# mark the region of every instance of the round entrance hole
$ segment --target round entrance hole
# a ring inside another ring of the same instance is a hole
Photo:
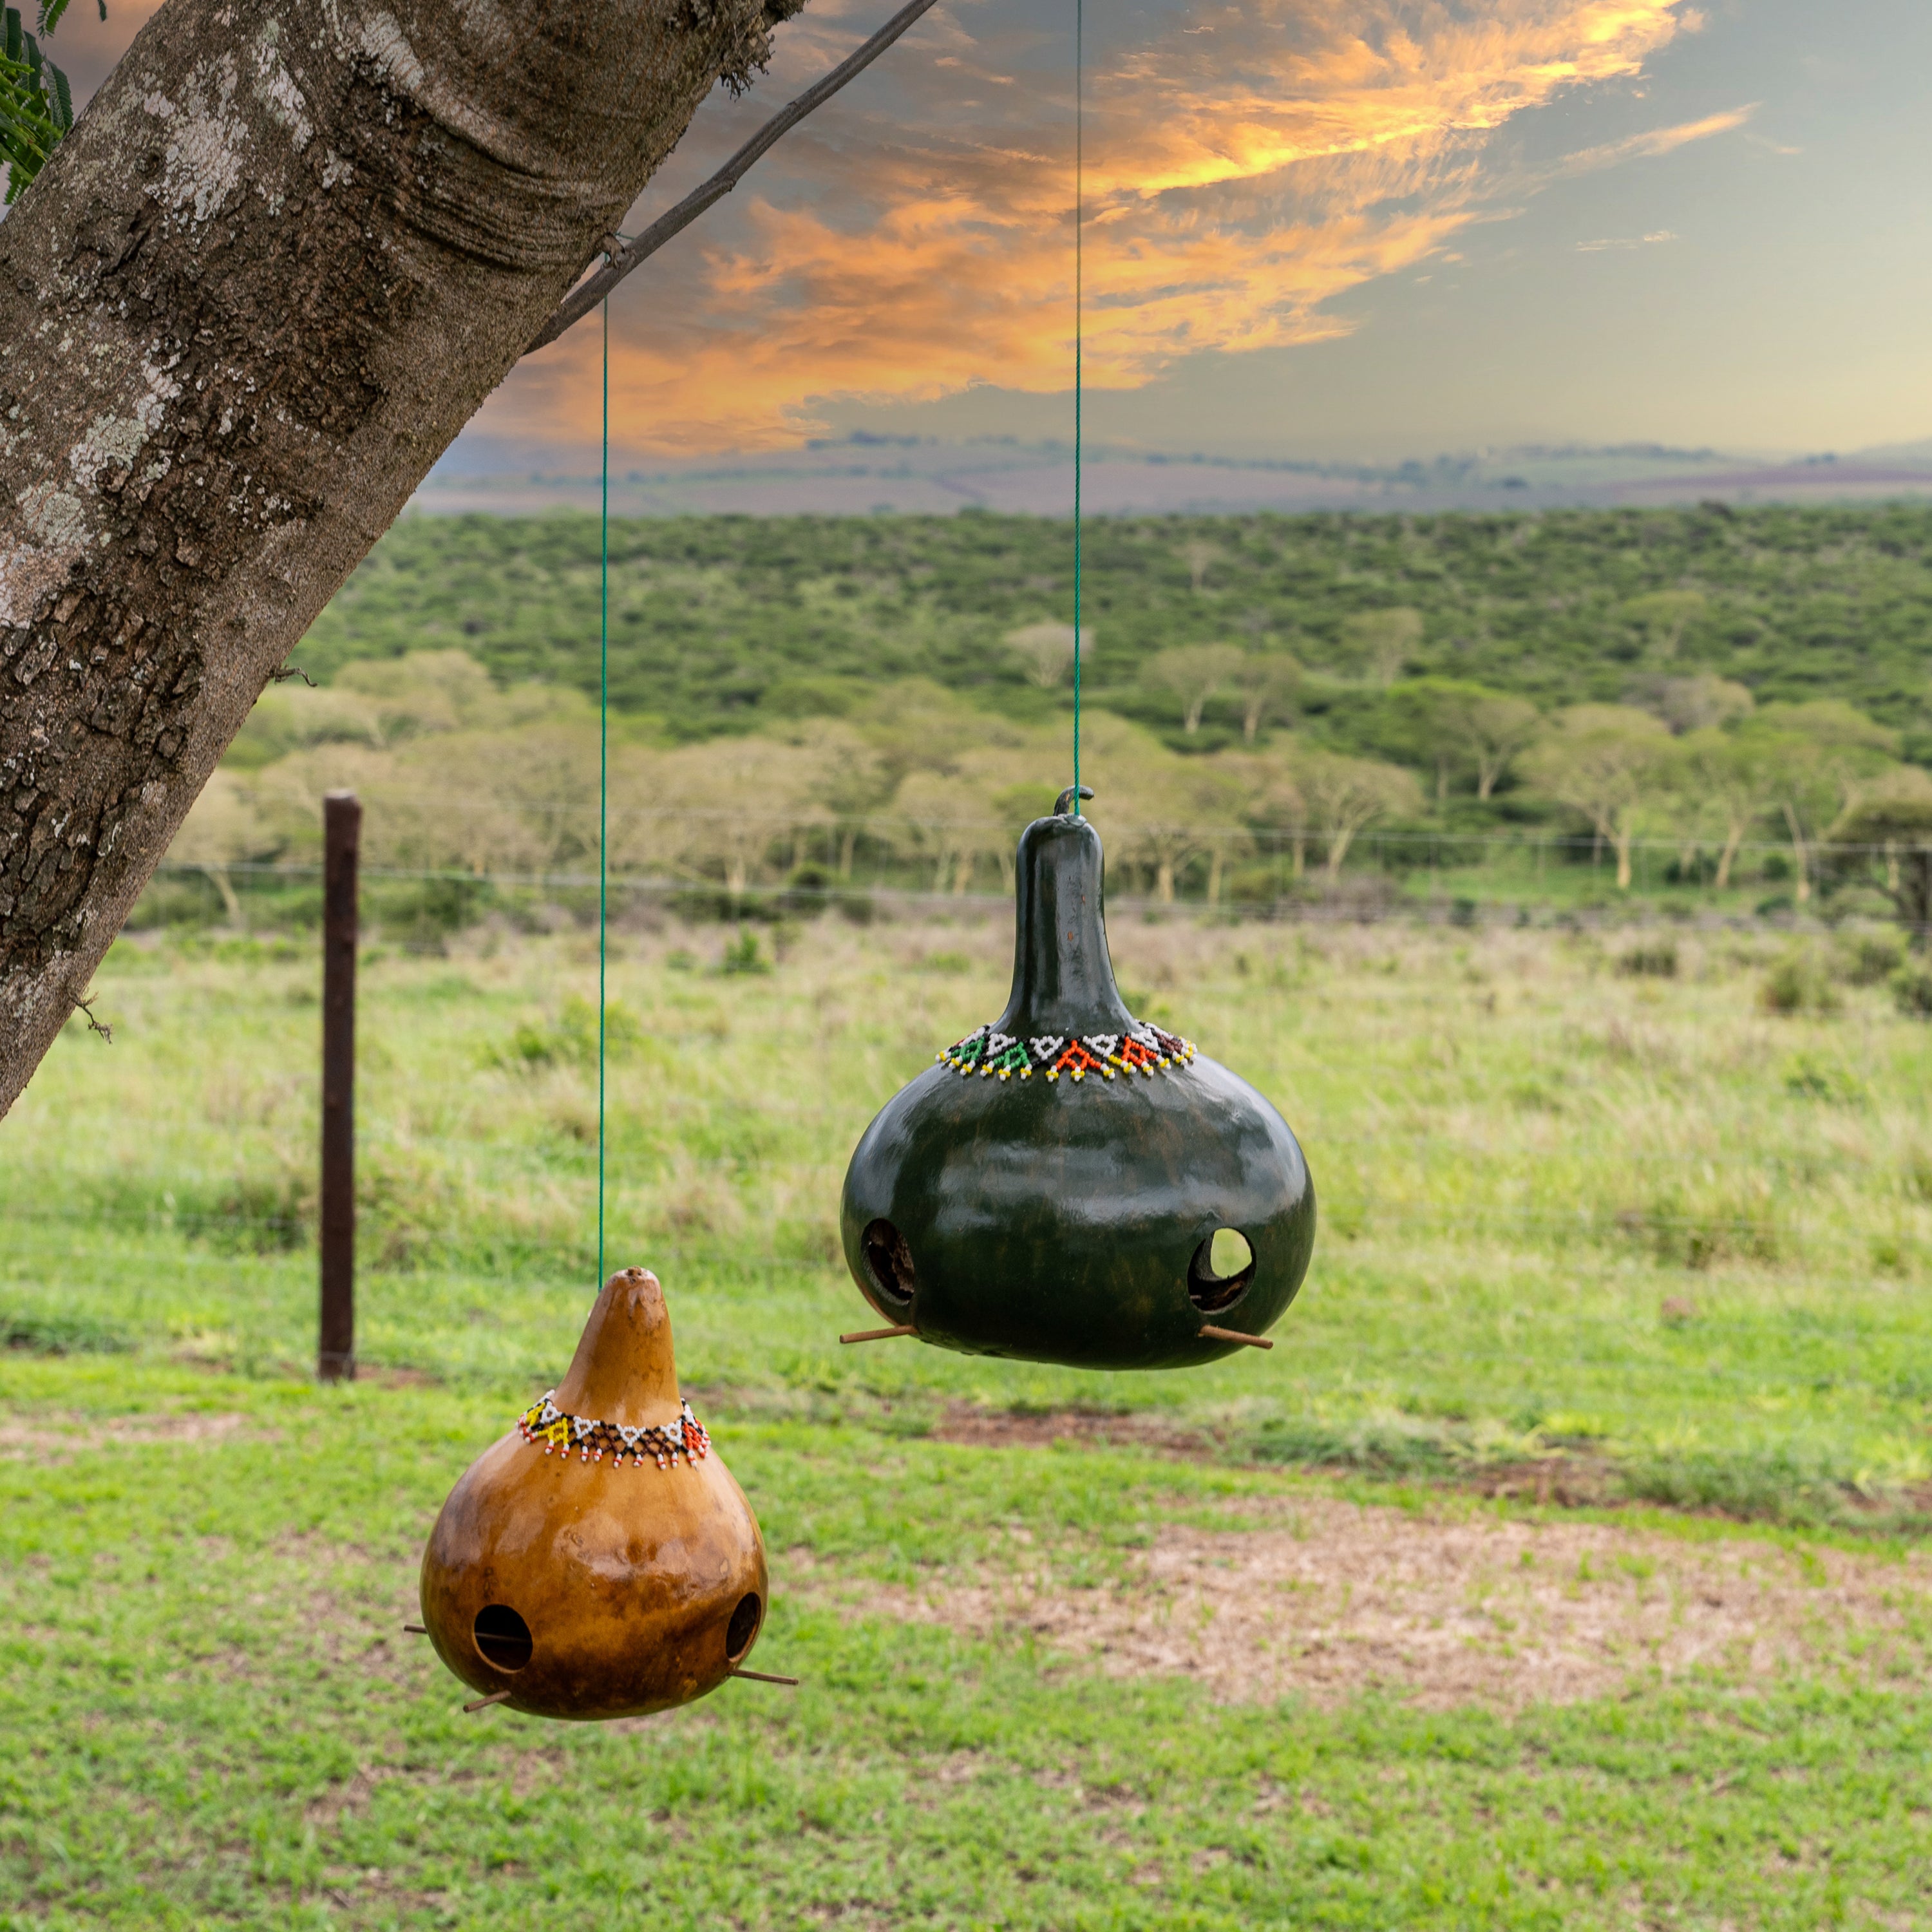
[[[757,1593],[748,1593],[740,1601],[733,1611],[726,1634],[727,1660],[735,1665],[748,1651],[760,1628],[762,1614],[762,1603]]]
[[[533,1651],[533,1638],[526,1622],[512,1607],[500,1604],[490,1604],[478,1611],[473,1627],[474,1640],[479,1653],[493,1668],[508,1673],[520,1670],[529,1664]]]
[[[914,1294],[916,1280],[912,1258],[904,1239],[892,1222],[879,1218],[869,1223],[862,1235],[862,1247],[868,1276],[881,1295],[901,1307],[910,1304]]]
[[[1191,1300],[1203,1313],[1226,1311],[1245,1294],[1254,1279],[1256,1265],[1250,1244],[1238,1230],[1225,1228],[1217,1229],[1198,1247],[1190,1264],[1187,1290]]]

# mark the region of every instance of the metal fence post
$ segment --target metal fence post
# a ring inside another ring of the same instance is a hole
[[[326,796],[323,932],[322,1061],[320,1168],[320,1298],[318,1373],[322,1381],[353,1380],[355,1375],[354,1314],[354,1104],[356,970],[358,918],[358,860],[362,808],[353,793],[338,792]]]

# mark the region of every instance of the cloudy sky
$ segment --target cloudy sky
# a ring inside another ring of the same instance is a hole
[[[1087,0],[1086,242],[1090,432],[1100,439],[1178,452],[1385,458],[1520,441],[1648,441],[1770,453],[1846,449],[1932,436],[1931,8],[1913,0]],[[946,436],[1064,434],[1071,427],[1073,158],[1072,0],[943,0],[924,24],[772,154],[736,194],[634,277],[614,302],[614,407],[620,445],[638,455],[696,455],[778,446],[854,429]],[[888,14],[892,0],[816,0],[781,33],[774,68],[742,102],[716,96],[632,218],[640,226]],[[592,322],[524,365],[472,426],[476,452],[563,456],[596,424],[596,332]],[[111,3],[105,30],[75,7],[56,45],[82,82],[94,78],[148,9]]]

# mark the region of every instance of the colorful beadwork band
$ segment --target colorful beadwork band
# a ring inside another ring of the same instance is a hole
[[[596,1419],[572,1416],[556,1408],[553,1389],[519,1418],[518,1429],[525,1442],[544,1443],[547,1455],[558,1450],[566,1458],[574,1449],[584,1462],[602,1461],[608,1453],[620,1467],[628,1457],[633,1466],[641,1466],[648,1457],[662,1469],[682,1454],[690,1465],[706,1455],[711,1442],[707,1432],[697,1420],[688,1402],[681,1402],[681,1417],[670,1425],[631,1428]]]
[[[938,1062],[965,1075],[1029,1078],[1036,1070],[1055,1082],[1065,1072],[1077,1082],[1094,1072],[1111,1081],[1117,1071],[1148,1076],[1185,1065],[1196,1056],[1193,1043],[1144,1023],[1137,1023],[1125,1034],[1090,1034],[1082,1037],[1047,1036],[1022,1039],[985,1024],[935,1057]]]

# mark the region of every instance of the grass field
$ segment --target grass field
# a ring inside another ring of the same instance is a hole
[[[455,1474],[566,1362],[594,1280],[595,956],[580,936],[471,933],[449,957],[368,956],[362,1011],[361,1382],[312,1384],[316,982],[311,951],[274,938],[122,942],[99,982],[112,1046],[71,1028],[0,1133],[1,1354],[0,1925],[502,1925],[558,1912],[614,1926],[1916,1926],[1932,1919],[1927,1515],[1931,1514],[1932,1028],[1900,1018],[1852,941],[1742,935],[1271,928],[1121,920],[1112,938],[1130,997],[1256,1080],[1303,1136],[1323,1204],[1315,1266],[1275,1349],[1187,1376],[1102,1377],[965,1359],[904,1342],[840,1350],[864,1307],[833,1262],[832,1217],[845,1154],[878,1102],[1004,997],[1007,929],[995,920],[897,929],[825,922],[742,946],[715,928],[624,932],[614,964],[612,1261],[655,1266],[669,1292],[684,1382],[764,1523],[776,1600],[754,1662],[804,1677],[796,1692],[735,1682],[693,1711],[590,1731],[459,1708],[461,1690],[404,1635],[422,1537]]]

